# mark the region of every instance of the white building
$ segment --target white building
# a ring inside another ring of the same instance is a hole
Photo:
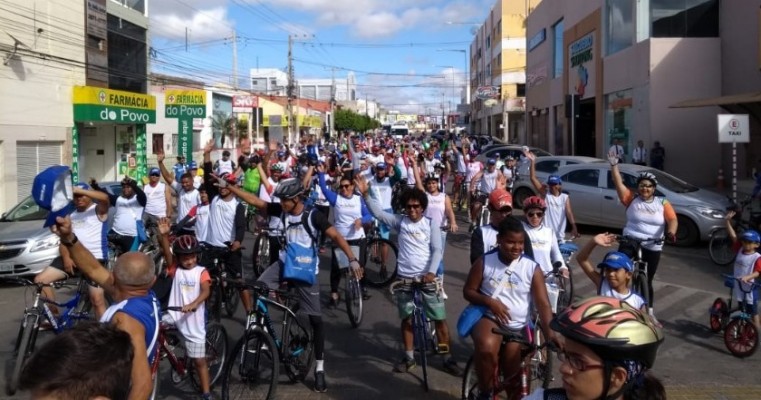
[[[338,78],[334,79],[330,78],[304,79],[298,79],[296,84],[297,86],[297,96],[302,98],[325,101],[330,101],[331,97],[333,84],[335,84],[335,101],[352,101],[357,100],[356,95],[356,79],[354,73],[349,72],[345,78]]]
[[[263,68],[259,69],[250,69],[251,90],[256,93],[278,96],[285,96],[288,84],[288,77],[287,73],[281,70],[273,68]]]

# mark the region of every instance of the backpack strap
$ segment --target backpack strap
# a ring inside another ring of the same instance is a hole
[[[318,241],[316,236],[313,232],[311,228],[310,223],[311,216],[315,209],[310,210],[302,213],[301,221],[300,224],[303,226],[306,232],[313,241],[313,247],[318,246]],[[299,223],[293,224],[287,224],[287,219],[284,211],[281,215],[281,219],[285,232],[290,227],[288,226],[298,225]]]

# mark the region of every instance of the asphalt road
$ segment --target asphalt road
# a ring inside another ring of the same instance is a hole
[[[710,390],[717,387],[758,387],[758,374],[761,364],[758,354],[742,361],[728,354],[720,335],[711,333],[707,327],[709,306],[716,297],[728,295],[719,274],[730,271],[732,267],[720,268],[712,264],[704,246],[690,248],[666,248],[661,259],[661,265],[656,278],[656,312],[666,331],[667,338],[660,351],[654,372],[670,387]],[[328,392],[320,395],[312,391],[313,377],[309,376],[303,384],[289,384],[283,374],[278,389],[278,399],[371,399],[402,398],[459,399],[461,379],[450,376],[441,370],[441,360],[432,359],[431,392],[425,395],[421,385],[421,371],[419,367],[406,374],[392,373],[392,363],[400,357],[399,320],[389,294],[385,291],[370,289],[372,298],[365,303],[365,315],[361,327],[351,329],[343,304],[337,309],[324,309],[324,317],[327,330],[325,367],[327,372]],[[454,333],[453,353],[463,368],[472,348],[470,341],[456,337],[455,322],[465,304],[460,292],[469,268],[469,237],[463,215],[459,215],[461,230],[458,234],[450,234],[445,252],[446,272],[445,289],[449,296],[447,303],[450,330]],[[4,311],[0,316],[0,359],[10,358],[25,300],[31,297],[22,287],[0,286],[0,305]],[[198,398],[187,388],[175,388],[166,376],[161,386],[166,399]],[[595,292],[590,281],[572,265],[577,296],[586,296]],[[231,346],[242,332],[243,314],[240,310],[234,319],[224,321],[229,333]],[[323,257],[319,276],[325,301],[328,295],[329,258]],[[585,228],[583,237],[575,241],[581,245],[598,230]],[[597,249],[593,255],[594,260],[602,259],[605,249]],[[252,237],[247,237],[245,247],[252,249]],[[715,397],[727,399],[751,398],[741,394],[736,397]],[[41,333],[41,341],[48,337],[50,333]],[[29,398],[22,393],[14,398]],[[0,374],[1,382],[4,388],[4,374]]]

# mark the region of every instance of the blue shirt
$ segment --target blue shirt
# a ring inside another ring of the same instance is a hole
[[[185,164],[178,163],[174,165],[173,170],[175,175],[175,179],[178,183],[179,182],[181,181],[181,177],[184,173],[188,172],[186,163]]]

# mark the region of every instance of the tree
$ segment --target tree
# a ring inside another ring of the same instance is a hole
[[[229,114],[222,112],[213,113],[212,120],[212,125],[213,137],[215,141],[215,145],[218,147],[224,147],[225,141],[229,138],[232,142],[235,138],[236,124],[237,119]]]
[[[374,129],[380,126],[379,122],[366,115],[361,115],[346,109],[337,109],[334,116],[335,122],[335,127],[337,131],[351,130],[359,132],[364,132],[371,129]]]

